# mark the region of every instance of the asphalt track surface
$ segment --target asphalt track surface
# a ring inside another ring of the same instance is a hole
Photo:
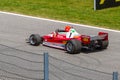
[[[83,27],[79,25],[68,23],[61,22],[57,21],[51,21],[42,19],[27,17],[15,15],[0,13],[0,79],[7,80],[39,80],[43,79],[43,54],[44,52],[48,52],[50,56],[50,80],[112,80],[112,72],[117,71],[120,73],[120,33],[119,31],[115,31],[105,30],[97,28]],[[100,31],[104,31],[109,33],[109,45],[108,49],[101,51],[83,51],[79,54],[68,54],[64,51],[63,50],[55,49],[43,46],[33,47],[35,46],[31,46],[24,40],[27,38],[33,33],[37,33],[41,35],[47,34],[59,28],[63,29],[65,25],[69,25],[74,26],[74,27],[79,33],[84,34],[90,34],[92,35],[96,34]]]

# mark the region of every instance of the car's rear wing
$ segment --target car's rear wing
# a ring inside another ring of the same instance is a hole
[[[104,32],[99,32],[98,35],[102,40],[108,40],[108,33]]]
[[[104,32],[99,32],[98,35],[89,35],[91,36],[87,35],[81,35],[81,39],[82,43],[87,44],[89,44],[91,41],[96,40],[104,40],[102,41],[108,40],[108,33]]]
[[[104,40],[102,41],[107,40],[108,40],[108,33],[104,32],[98,32],[98,35],[90,35],[90,39],[91,41],[94,40]]]

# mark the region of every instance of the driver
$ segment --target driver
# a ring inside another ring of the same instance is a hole
[[[66,38],[73,38],[74,36],[78,36],[80,34],[72,27],[67,25],[67,27],[66,25],[64,30],[57,29],[55,32],[57,33],[62,32],[66,32]]]
[[[72,27],[70,26],[65,26],[65,32],[69,32]]]
[[[75,29],[71,27],[70,29],[66,34],[66,38],[74,38],[76,36],[80,35]]]
[[[64,30],[60,29],[56,29],[55,32],[69,32],[69,31],[71,28],[71,26],[65,26],[65,29]]]

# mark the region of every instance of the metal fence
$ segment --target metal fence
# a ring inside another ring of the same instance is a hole
[[[99,71],[91,69],[73,64],[57,58],[50,55],[48,55],[48,53],[43,54],[45,55],[33,53],[20,50],[3,45],[0,45],[0,80],[118,80],[118,74],[117,72],[109,73]]]

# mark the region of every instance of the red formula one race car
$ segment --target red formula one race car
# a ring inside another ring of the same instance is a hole
[[[71,54],[76,53],[80,53],[82,48],[91,49],[91,50],[98,49],[98,48],[102,50],[102,49],[106,49],[108,46],[109,42],[108,37],[108,33],[104,32],[98,32],[98,35],[84,35],[77,33],[75,29],[71,28],[70,26],[66,26],[65,29],[66,30],[60,30],[58,29],[51,33],[43,36],[41,36],[38,34],[32,34],[29,38],[29,43],[34,46],[37,46],[41,44],[44,45],[55,48],[63,49],[67,51],[67,52]]]

